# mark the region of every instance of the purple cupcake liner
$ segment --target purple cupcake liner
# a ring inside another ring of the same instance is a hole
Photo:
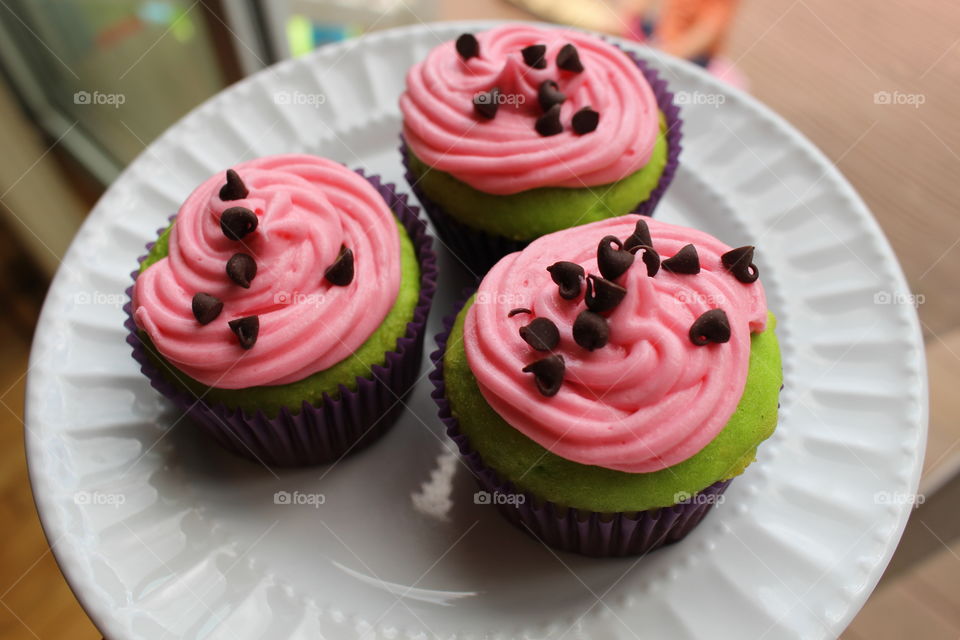
[[[663,195],[673,180],[679,165],[679,156],[682,149],[682,128],[683,120],[680,116],[680,107],[674,103],[674,94],[668,88],[667,81],[661,78],[656,70],[652,68],[643,60],[633,52],[624,50],[626,54],[634,61],[647,80],[654,92],[659,109],[664,113],[667,128],[666,137],[668,148],[667,161],[657,186],[653,190],[647,200],[640,203],[632,212],[643,215],[652,216]]]
[[[408,204],[408,196],[397,192],[393,184],[381,182],[379,176],[367,176],[358,168],[357,173],[366,178],[381,195],[403,225],[412,240],[421,270],[419,299],[404,335],[398,339],[395,349],[387,353],[384,365],[372,367],[371,378],[358,377],[355,391],[341,384],[335,398],[325,393],[319,406],[303,402],[298,412],[284,407],[276,418],[270,418],[260,410],[251,415],[221,404],[211,404],[171,381],[151,358],[132,317],[132,300],[125,305],[127,340],[133,350],[133,356],[152,385],[199,425],[223,447],[240,456],[274,466],[301,466],[327,463],[363,448],[388,430],[404,407],[403,398],[417,381],[421,364],[426,323],[436,288],[437,270],[431,237],[415,206]],[[134,281],[139,273],[135,270],[132,274]],[[126,290],[129,297],[132,293],[132,286]]]
[[[408,148],[405,140],[401,134],[400,154],[405,170],[405,178],[433,224],[439,238],[451,253],[477,278],[481,277],[503,256],[523,249],[531,240],[517,240],[491,233],[466,225],[447,213],[427,196],[419,186],[419,181],[410,168],[408,160]],[[681,150],[682,122],[679,106],[674,103],[674,94],[668,89],[667,82],[646,62],[630,51],[625,51],[641,71],[653,90],[660,111],[664,114],[667,126],[666,137],[668,148],[667,162],[657,185],[646,200],[638,204],[630,213],[652,216],[660,200],[676,174]]]
[[[449,335],[459,313],[469,296],[465,296],[457,304],[452,314],[444,318],[442,331],[436,339],[438,349],[431,354],[434,368],[429,377],[435,388],[431,394],[439,408],[439,416],[449,436],[457,445],[464,460],[477,479],[479,486],[489,494],[505,496],[495,502],[498,510],[507,520],[548,546],[565,551],[596,557],[613,557],[641,555],[682,539],[702,521],[716,501],[716,497],[724,493],[733,479],[719,481],[694,494],[686,501],[672,506],[628,513],[604,513],[565,507],[518,489],[511,482],[502,480],[493,469],[486,465],[477,451],[471,447],[468,437],[460,431],[457,419],[452,415],[443,378],[443,359]]]

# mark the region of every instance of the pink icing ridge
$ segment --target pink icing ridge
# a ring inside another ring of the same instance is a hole
[[[379,326],[396,300],[400,283],[400,239],[394,215],[377,191],[360,175],[335,162],[314,156],[290,154],[258,158],[233,167],[250,190],[247,199],[222,202],[217,193],[226,180],[222,171],[200,185],[181,206],[170,236],[169,255],[138,275],[133,292],[134,318],[163,356],[184,373],[206,385],[229,389],[292,383],[330,367],[353,354]],[[229,240],[218,224],[223,210],[240,205],[254,211],[259,216],[259,229],[238,241]],[[251,254],[259,267],[249,290],[232,283],[225,274],[225,263],[237,251]],[[324,271],[337,257],[342,244],[354,251],[355,277],[347,287],[333,286],[323,278]],[[207,292],[225,302],[221,315],[208,325],[200,325],[192,314],[191,300],[196,292]],[[251,350],[241,349],[227,322],[247,315],[260,315],[259,338]]]
[[[609,315],[610,338],[607,345],[590,353],[576,344],[570,334],[574,319],[585,307],[581,297],[573,302],[562,299],[546,268],[560,259],[578,263],[589,273],[598,273],[596,253],[600,239],[609,234],[625,240],[632,232],[638,218],[630,214],[546,235],[519,252],[506,256],[485,276],[466,318],[464,341],[468,363],[486,400],[510,425],[555,454],[575,462],[633,473],[653,472],[678,464],[700,451],[724,428],[741,398],[749,366],[750,334],[766,328],[766,299],[761,283],[742,284],[721,266],[720,256],[731,248],[706,233],[646,218],[656,250],[666,260],[687,244],[695,244],[702,268],[697,275],[672,274],[662,269],[651,279],[639,258],[617,282],[628,290],[624,300]],[[518,330],[537,316],[551,319],[560,330],[561,340],[554,352],[563,355],[567,371],[559,392],[549,399],[538,392],[531,374],[520,372],[524,366],[548,354],[534,350],[520,338]],[[687,334],[695,319],[711,308],[723,308],[732,327],[729,343],[693,346]],[[530,308],[534,315],[520,314],[509,319],[508,312],[516,307]]]
[[[433,49],[424,60],[410,68],[406,80],[407,89],[400,99],[405,139],[414,153],[426,163],[484,192],[505,195],[545,186],[580,188],[610,183],[624,178],[648,164],[659,129],[658,110],[654,93],[636,64],[622,51],[594,36],[567,29],[546,29],[524,24],[507,24],[476,35],[481,55],[463,62],[450,41]],[[544,138],[533,129],[536,117],[542,113],[537,100],[538,86],[545,80],[556,80],[567,99],[560,108],[564,132]],[[494,120],[482,120],[473,113],[473,96],[496,86],[514,102],[501,104]],[[570,124],[574,112],[589,105],[601,115],[596,131],[576,136]],[[555,60],[560,47],[570,42],[576,46],[585,71],[574,73],[558,69]],[[531,44],[546,44],[546,69],[533,69],[524,63],[520,50]]]

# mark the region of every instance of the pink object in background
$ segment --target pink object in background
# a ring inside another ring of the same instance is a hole
[[[750,87],[749,78],[735,65],[733,61],[724,56],[713,57],[707,67],[708,72],[731,86],[744,91],[749,91]]]

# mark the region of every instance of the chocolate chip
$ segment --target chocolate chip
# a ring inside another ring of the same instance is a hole
[[[235,253],[228,261],[226,265],[226,272],[231,281],[244,288],[249,289],[252,281],[255,277],[257,272],[257,265],[254,259],[250,255],[243,253]]]
[[[585,299],[584,297],[587,308],[597,313],[601,313],[609,311],[615,308],[622,300],[626,294],[626,289],[619,285],[611,281],[592,274],[587,276]]]
[[[589,310],[584,310],[577,317],[572,328],[572,334],[575,342],[581,347],[590,351],[601,348],[607,344],[609,337],[609,327],[605,318],[597,313]]]
[[[557,55],[556,61],[559,68],[568,71],[577,73],[582,72],[584,68],[579,58],[578,51],[574,45],[568,43],[561,48]]]
[[[566,99],[566,95],[559,91],[559,85],[554,81],[550,80],[546,80],[540,84],[538,91],[538,101],[543,111],[548,111],[553,105],[563,103]]]
[[[464,61],[468,60],[473,57],[479,57],[479,44],[475,36],[469,33],[464,33],[457,38],[455,45],[457,52]]]
[[[632,264],[634,260],[634,255],[623,249],[623,243],[614,236],[610,235],[604,237],[599,243],[597,251],[597,257],[598,267],[603,277],[609,280],[615,280],[623,274]]]
[[[559,288],[559,293],[561,297],[567,300],[571,300],[577,298],[580,294],[583,280],[585,276],[584,269],[578,264],[567,261],[559,261],[546,268],[551,275],[553,282],[557,284]]]
[[[525,373],[531,373],[535,376],[535,380],[537,388],[541,394],[547,397],[552,397],[559,391],[564,377],[565,369],[565,364],[562,356],[558,354],[553,354],[526,366],[521,370]]]
[[[633,248],[641,245],[653,248],[653,243],[648,226],[645,220],[641,218],[637,222],[633,233],[624,242],[624,248],[631,251]]]
[[[226,183],[219,189],[219,198],[223,201],[231,201],[246,198],[249,192],[245,185],[237,173],[232,169],[226,170]]]
[[[546,45],[540,44],[528,46],[522,49],[521,52],[525,63],[529,66],[536,69],[541,69],[546,68],[547,64],[545,57],[546,49]]]
[[[588,106],[577,111],[572,118],[572,128],[577,135],[582,135],[593,131],[597,128],[599,121],[599,113]]]
[[[721,257],[721,261],[724,267],[731,272],[737,280],[743,283],[751,283],[757,280],[759,276],[758,268],[752,263],[753,259],[755,247],[751,246],[743,246],[724,253]]]
[[[244,207],[230,207],[221,213],[220,223],[221,229],[225,236],[231,240],[238,241],[250,233],[257,229],[259,220],[255,213],[249,209]]]
[[[508,312],[508,317],[513,317],[519,314],[530,314],[533,312],[527,308],[514,308]]]
[[[703,346],[709,343],[727,343],[730,338],[730,328],[728,319],[723,309],[713,309],[702,314],[692,325],[689,332],[689,336],[692,343],[698,346]]]
[[[635,254],[639,252],[643,252],[642,256],[642,260],[647,268],[647,273],[648,277],[654,277],[660,269],[661,263],[659,255],[652,247],[644,245],[637,245],[629,249],[630,253]]]
[[[693,244],[688,244],[683,247],[672,257],[662,261],[661,265],[664,270],[674,273],[681,274],[696,274],[700,272],[700,264],[698,254]]]
[[[561,112],[561,108],[560,104],[555,104],[546,112],[537,118],[535,126],[536,131],[542,136],[547,137],[562,133],[563,127],[560,118]]]
[[[354,277],[354,256],[352,250],[342,245],[339,254],[336,260],[325,271],[324,276],[327,281],[336,286],[346,286],[350,284]]]
[[[476,95],[473,99],[474,112],[485,119],[493,119],[498,111],[500,100],[500,92],[499,88],[495,87],[488,92]]]
[[[539,351],[551,351],[558,343],[560,338],[558,329],[554,323],[547,318],[540,317],[533,320],[530,324],[520,327],[519,331],[520,337],[533,348]]]
[[[237,337],[241,346],[245,349],[249,349],[253,347],[257,340],[260,325],[258,316],[254,315],[229,321],[228,324],[230,328]]]
[[[192,312],[197,321],[202,325],[207,325],[219,316],[224,306],[222,301],[215,297],[209,294],[200,292],[194,295],[192,302]]]

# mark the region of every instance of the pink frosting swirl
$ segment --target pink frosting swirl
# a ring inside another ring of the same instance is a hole
[[[206,385],[229,389],[288,384],[325,369],[351,355],[378,328],[397,298],[400,282],[400,247],[396,219],[378,192],[362,176],[330,160],[308,155],[277,155],[248,161],[233,167],[250,191],[244,200],[222,201],[217,193],[226,180],[222,172],[210,177],[189,196],[179,210],[169,240],[169,255],[138,275],[133,292],[134,318],[162,355],[177,368]],[[237,242],[226,237],[220,227],[221,212],[233,206],[247,207],[259,217],[258,229]],[[235,252],[249,253],[259,266],[249,290],[233,283],[225,274],[225,263]],[[339,255],[341,244],[353,250],[355,274],[349,286],[335,286],[326,281],[323,274]],[[228,326],[229,320],[257,314],[260,319],[259,337],[252,348],[244,351]],[[199,292],[209,293],[224,302],[223,312],[212,322],[202,326],[192,314],[192,297]]]
[[[632,233],[638,218],[632,215],[605,220],[543,236],[522,251],[505,256],[484,278],[465,322],[464,345],[468,362],[486,400],[510,425],[555,454],[575,462],[634,473],[653,472],[679,463],[700,451],[724,428],[741,398],[749,366],[750,334],[765,329],[767,311],[764,290],[759,281],[747,285],[738,281],[722,266],[720,256],[731,248],[706,233],[650,219],[648,223],[656,251],[666,260],[690,242],[697,248],[701,272],[691,276],[661,270],[651,279],[639,257],[616,282],[628,290],[621,303],[608,315],[609,344],[592,352],[575,344],[570,331],[576,317],[585,307],[582,296],[575,300],[562,299],[546,268],[557,261],[575,261],[589,273],[598,274],[596,251],[601,238],[610,234],[624,240]],[[532,375],[520,370],[548,354],[534,350],[519,336],[519,328],[540,317],[551,319],[560,330],[560,341],[554,352],[563,356],[566,367],[564,380],[557,395],[548,398],[538,392]],[[695,346],[687,335],[693,322],[704,312],[717,307],[726,311],[732,333],[728,343]],[[508,317],[509,310],[524,306],[534,313]]]
[[[508,24],[477,34],[479,56],[462,61],[453,42],[445,42],[431,51],[425,60],[413,66],[407,74],[405,92],[400,99],[405,139],[414,153],[429,166],[450,174],[480,191],[495,194],[510,194],[545,186],[579,188],[615,182],[639,170],[648,163],[658,132],[658,108],[652,89],[633,61],[622,51],[594,36],[567,29],[546,29],[524,24]],[[560,109],[564,132],[550,137],[539,136],[533,125],[542,111],[537,99],[539,85],[546,80],[556,81],[567,98]],[[485,120],[474,114],[473,97],[497,86],[503,97],[495,119]],[[573,114],[587,105],[600,113],[599,126],[591,133],[576,135],[570,125]],[[568,42],[577,48],[584,70],[578,74],[557,68],[556,55]],[[525,64],[520,50],[534,44],[546,44],[546,69],[535,69]]]

